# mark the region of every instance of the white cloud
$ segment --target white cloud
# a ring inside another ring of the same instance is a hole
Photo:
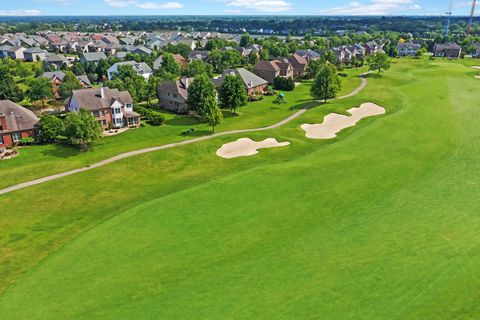
[[[345,6],[339,6],[328,9],[322,11],[323,14],[334,15],[385,15],[398,14],[402,12],[414,10],[421,10],[421,6],[414,3],[417,0],[370,0],[369,3],[365,4],[356,1],[352,2]]]
[[[183,8],[183,5],[181,3],[175,2],[159,3],[151,2],[147,2],[145,3],[136,3],[135,5],[143,9],[179,9]]]
[[[281,12],[288,11],[292,9],[292,4],[283,0],[235,0],[226,4],[230,7],[239,7],[252,10],[264,12]]]
[[[124,8],[128,7],[133,6],[143,9],[155,10],[162,9],[179,9],[184,8],[182,4],[178,2],[168,2],[164,3],[154,2],[141,2],[134,0],[105,0],[105,3],[113,7],[120,8]]]
[[[22,10],[24,9],[20,9],[18,10],[0,10],[0,16],[34,16],[41,15],[41,11],[40,10],[32,9],[28,9]]]

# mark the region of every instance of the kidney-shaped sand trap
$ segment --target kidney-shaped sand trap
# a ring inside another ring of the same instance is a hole
[[[336,113],[332,113],[326,116],[322,124],[305,124],[301,125],[301,128],[306,131],[306,137],[313,139],[330,139],[335,138],[337,133],[346,128],[356,125],[361,119],[372,116],[384,114],[386,109],[373,103],[364,103],[358,108],[352,108],[347,111],[352,115],[350,116],[341,115]]]
[[[231,158],[254,155],[258,153],[258,149],[266,148],[281,147],[286,146],[290,144],[290,142],[279,142],[274,138],[269,138],[259,142],[254,141],[248,138],[241,138],[235,141],[225,144],[219,149],[217,150],[216,154],[221,157],[226,158]]]

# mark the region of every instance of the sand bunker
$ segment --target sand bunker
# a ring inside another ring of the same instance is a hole
[[[290,142],[279,142],[273,138],[269,138],[259,142],[254,141],[248,138],[242,138],[230,143],[224,144],[221,148],[217,150],[216,154],[221,157],[226,158],[231,158],[254,155],[258,153],[258,149],[267,148],[279,147],[286,146],[290,144]]]
[[[480,79],[480,76],[475,76],[476,79]]]
[[[332,113],[326,116],[322,124],[305,124],[301,125],[301,128],[306,131],[306,137],[313,139],[331,139],[336,137],[338,132],[348,127],[356,125],[358,121],[367,117],[385,114],[385,110],[384,108],[373,103],[364,103],[358,108],[352,108],[347,111],[352,115],[350,116],[341,115],[336,113]]]
[[[473,66],[470,68],[476,69],[480,69],[480,66]]]

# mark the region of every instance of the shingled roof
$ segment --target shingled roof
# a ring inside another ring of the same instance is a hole
[[[133,102],[130,93],[127,91],[120,91],[117,89],[111,89],[107,87],[103,87],[103,98],[102,95],[102,88],[94,88],[88,89],[74,90],[70,99],[75,99],[78,101],[78,105],[88,110],[97,110],[101,109],[110,108],[115,101],[119,101],[122,105],[128,104]]]
[[[33,112],[28,109],[16,104],[9,100],[0,100],[0,117],[4,116],[7,124],[6,128],[2,128],[5,130],[0,130],[0,134],[1,133],[20,131],[27,130],[35,128],[38,123],[39,119]]]

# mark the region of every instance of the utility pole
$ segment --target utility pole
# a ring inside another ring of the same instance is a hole
[[[467,36],[470,36],[472,32],[473,19],[474,17],[476,4],[476,0],[473,0],[472,5],[469,21],[467,29]]]
[[[447,18],[445,25],[445,29],[444,31],[446,36],[448,37],[450,32],[451,19],[453,6],[453,0],[451,0],[450,5],[448,12],[446,12]]]

